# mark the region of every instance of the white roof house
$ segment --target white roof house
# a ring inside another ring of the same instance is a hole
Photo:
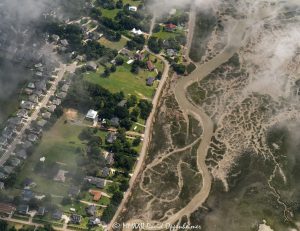
[[[135,6],[129,6],[128,10],[129,9],[131,11],[135,11],[136,12],[137,11],[137,7]]]
[[[98,112],[94,110],[90,109],[87,114],[86,117],[88,119],[96,120],[95,119],[97,118],[98,114]]]
[[[134,28],[131,30],[132,33],[138,35],[142,35],[143,33],[140,29],[138,30]]]

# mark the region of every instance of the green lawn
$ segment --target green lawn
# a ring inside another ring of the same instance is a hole
[[[146,81],[147,77],[152,76],[156,76],[156,73],[141,69],[138,75],[136,75],[130,72],[131,66],[126,63],[122,66],[117,67],[117,72],[111,74],[108,78],[100,77],[104,70],[104,67],[100,67],[97,72],[93,72],[85,73],[84,77],[86,80],[96,84],[98,84],[112,92],[116,92],[123,91],[127,95],[136,95],[140,98],[146,98],[150,99],[153,97],[155,90],[155,86],[146,86]]]
[[[64,196],[68,190],[70,186],[68,180],[64,183],[60,182],[56,182],[51,179],[45,177],[34,172],[35,167],[41,157],[45,157],[46,159],[45,163],[48,162],[54,162],[59,163],[60,169],[68,171],[75,171],[77,167],[77,161],[80,155],[77,149],[85,146],[78,138],[78,136],[84,127],[64,123],[65,119],[63,115],[49,131],[45,132],[42,139],[40,143],[33,154],[25,161],[25,164],[17,180],[17,184],[21,186],[22,183],[25,178],[31,178],[37,185],[34,190],[38,192],[45,193],[49,193],[60,196]]]
[[[159,32],[153,33],[153,36],[163,39],[163,40],[171,38],[174,38],[179,35],[181,35],[184,33],[181,31],[177,30],[173,32],[168,32],[163,30],[163,27],[161,27],[161,30]]]
[[[117,15],[120,10],[121,9],[115,9],[111,10],[107,9],[101,9],[102,15],[102,16],[113,19]]]
[[[99,40],[99,41],[101,45],[103,45],[109,48],[119,50],[125,47],[125,46],[127,42],[127,40],[126,39],[122,37],[120,41],[116,42],[114,42],[110,41],[103,37]]]

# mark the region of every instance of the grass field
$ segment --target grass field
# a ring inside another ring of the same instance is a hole
[[[100,67],[96,73],[91,72],[87,73],[83,76],[86,80],[96,84],[98,84],[112,92],[116,92],[123,91],[127,95],[135,95],[140,98],[147,98],[151,99],[153,97],[155,90],[155,86],[146,86],[146,81],[147,77],[152,76],[156,76],[156,72],[151,72],[144,70],[140,70],[138,76],[130,72],[131,67],[127,63],[122,66],[117,67],[117,72],[113,73],[107,78],[102,77],[101,75],[104,71],[104,67]]]
[[[33,154],[29,157],[24,166],[21,172],[17,181],[17,184],[21,186],[22,183],[25,178],[29,178],[33,180],[37,185],[34,190],[38,192],[45,193],[50,193],[55,195],[62,196],[66,195],[66,193],[70,186],[68,180],[64,183],[54,181],[38,174],[33,171],[41,156],[46,158],[45,164],[47,162],[55,163],[53,162],[59,163],[60,169],[68,171],[75,171],[77,167],[77,161],[79,156],[78,149],[84,147],[84,144],[78,139],[78,135],[79,135],[83,128],[79,126],[67,124],[64,123],[66,117],[62,116],[50,130],[44,133],[43,137],[41,142]]]
[[[107,17],[112,19],[117,15],[120,10],[121,9],[114,8],[116,9],[111,10],[107,9],[103,9],[102,7],[102,10],[101,8],[102,16]],[[123,0],[123,5],[130,4],[128,5],[134,6],[138,6],[141,2],[142,1],[127,0]]]
[[[153,36],[163,39],[163,40],[171,38],[175,38],[176,36],[184,34],[183,33],[183,32],[178,30],[173,32],[170,32],[164,31],[162,27],[161,26],[161,30],[159,32],[153,33]]]
[[[126,39],[122,37],[120,41],[116,42],[114,42],[110,41],[103,37],[99,40],[99,41],[101,45],[103,45],[109,48],[119,50],[126,46],[127,41]]]
[[[115,17],[120,10],[121,9],[115,9],[111,10],[107,9],[101,9],[102,15],[102,16],[113,19],[114,17],[115,19]]]

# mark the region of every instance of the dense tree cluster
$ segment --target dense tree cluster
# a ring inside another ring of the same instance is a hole
[[[138,35],[140,36],[136,36],[132,38],[132,40],[127,41],[127,45],[126,45],[129,50],[142,50],[145,44],[145,40],[146,41],[144,36],[142,35]]]
[[[160,53],[160,52],[163,48],[163,40],[159,38],[152,36],[151,36],[148,41],[148,46],[151,51],[155,53]]]
[[[89,41],[86,43],[82,43],[83,37],[83,32],[80,26],[71,24],[61,24],[57,22],[48,22],[44,27],[44,31],[52,35],[58,35],[62,39],[66,39],[69,44],[67,48],[68,51],[75,51],[79,54],[85,54],[88,60],[98,59],[104,56],[110,59],[114,58],[117,54],[117,51],[111,49],[101,45],[96,41]],[[93,13],[96,14],[96,12]]]

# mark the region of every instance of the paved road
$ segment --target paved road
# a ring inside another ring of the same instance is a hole
[[[3,166],[7,160],[14,151],[16,147],[21,141],[23,137],[26,130],[26,129],[30,128],[31,122],[36,120],[37,119],[40,112],[40,109],[46,106],[50,100],[50,98],[55,92],[57,88],[58,84],[62,79],[66,71],[73,73],[75,71],[76,67],[76,63],[72,63],[74,64],[67,66],[65,64],[61,64],[59,68],[59,73],[58,71],[57,77],[53,83],[53,84],[41,102],[36,107],[34,111],[30,117],[28,118],[26,122],[22,128],[17,134],[12,143],[8,146],[7,150],[0,159],[0,166]]]

